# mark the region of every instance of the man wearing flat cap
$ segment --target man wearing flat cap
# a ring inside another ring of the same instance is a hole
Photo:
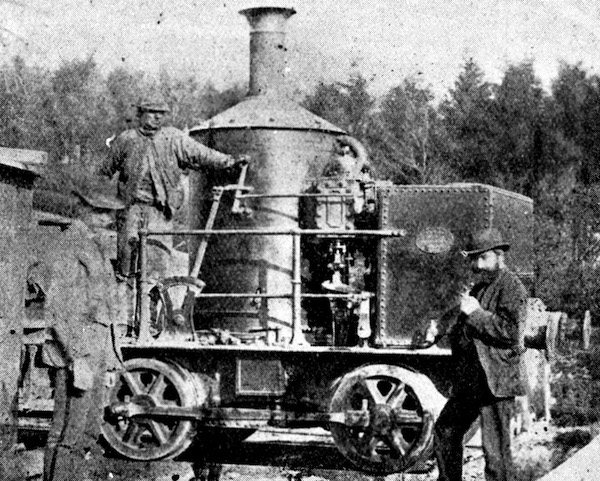
[[[437,333],[437,339],[448,333],[456,370],[456,378],[453,382],[451,396],[441,413],[434,430],[434,443],[440,481],[462,481],[463,437],[477,417],[481,416],[482,441],[485,460],[485,476],[487,481],[507,481],[515,479],[510,442],[510,422],[515,396],[524,395],[524,388],[519,367],[520,357],[524,350],[524,311],[528,294],[524,286],[517,276],[506,267],[505,254],[509,247],[498,230],[491,228],[476,233],[467,251],[461,252],[470,262],[474,272],[478,274],[480,281],[467,293],[463,294],[460,300],[460,313],[455,323],[444,332]]]
[[[192,169],[197,170],[230,168],[247,163],[247,156],[234,157],[209,148],[194,140],[185,133],[173,127],[161,127],[164,119],[170,108],[161,96],[155,95],[144,99],[137,104],[138,127],[124,131],[110,144],[110,153],[99,173],[112,178],[115,174],[119,173],[118,196],[125,206],[124,210],[117,216],[117,254],[118,272],[123,279],[133,274],[132,263],[132,253],[142,220],[149,229],[162,230],[173,230],[173,215],[182,204],[184,195],[181,189],[182,169]],[[158,240],[164,245],[164,250],[168,252],[172,251],[172,238],[162,235]],[[162,265],[163,272],[158,272],[160,277],[165,277],[167,266]]]

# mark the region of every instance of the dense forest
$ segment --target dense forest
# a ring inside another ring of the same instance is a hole
[[[600,291],[595,277],[600,270],[600,224],[598,220],[600,196],[600,78],[587,73],[580,65],[562,65],[549,91],[543,89],[530,61],[506,67],[500,83],[485,82],[484,72],[471,59],[464,64],[456,81],[442,100],[436,99],[430,88],[413,78],[398,79],[398,84],[381,95],[372,95],[368,81],[358,73],[349,74],[344,82],[318,85],[302,99],[303,106],[355,136],[367,146],[376,176],[399,183],[444,183],[460,181],[484,182],[532,196],[535,202],[536,228],[536,294],[551,308],[579,315],[587,309],[600,316]],[[107,152],[106,140],[136,121],[133,103],[149,90],[159,90],[173,106],[169,122],[182,129],[190,127],[237,103],[246,93],[241,85],[222,91],[209,84],[198,84],[193,75],[176,77],[163,73],[155,76],[119,68],[104,75],[92,58],[66,62],[54,71],[28,65],[19,57],[0,67],[0,146],[48,151],[50,166],[39,187],[48,190],[111,188],[93,174]]]

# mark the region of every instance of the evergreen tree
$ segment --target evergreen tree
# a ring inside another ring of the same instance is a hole
[[[368,82],[361,74],[352,74],[347,82],[338,82],[330,84],[320,83],[312,94],[308,95],[303,102],[304,107],[360,140],[364,138],[369,128],[369,116],[375,104],[375,99],[367,92]]]
[[[453,87],[449,93],[449,98],[440,105],[443,126],[446,133],[446,143],[443,147],[441,154],[444,163],[450,166],[461,180],[493,183],[498,184],[498,175],[497,166],[500,161],[498,151],[495,147],[498,131],[498,126],[496,120],[492,85],[484,80],[484,73],[471,58],[466,62]]]
[[[551,138],[544,95],[539,80],[535,75],[531,61],[509,66],[500,85],[496,90],[496,119],[500,128],[496,146],[502,154],[497,165],[500,181],[507,188],[530,195],[534,194],[534,189],[553,162],[551,155]]]

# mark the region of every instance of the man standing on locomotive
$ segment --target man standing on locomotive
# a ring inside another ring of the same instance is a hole
[[[456,378],[452,386],[452,393],[435,426],[434,443],[440,481],[462,481],[463,449],[463,437],[477,418],[481,416],[482,441],[485,461],[485,475],[487,481],[507,481],[515,479],[510,440],[510,422],[515,396],[524,395],[524,387],[519,366],[521,355],[524,351],[524,311],[528,292],[517,276],[505,266],[505,252],[511,247],[504,242],[499,231],[493,228],[477,232],[469,249],[461,253],[470,260],[473,271],[481,275],[481,281],[474,286],[470,293],[463,294],[460,301],[460,313],[456,321],[446,332],[449,336],[454,361],[456,365]],[[440,331],[438,338],[445,333]]]
[[[247,162],[247,156],[234,157],[209,148],[196,141],[180,130],[173,127],[162,127],[163,120],[170,108],[160,96],[143,100],[137,105],[138,127],[124,131],[112,142],[108,159],[100,169],[100,173],[111,178],[119,172],[118,197],[125,203],[125,208],[117,217],[117,269],[121,279],[128,279],[136,269],[132,267],[132,255],[138,230],[142,221],[149,229],[164,230],[173,230],[173,216],[184,200],[181,185],[182,168],[199,170],[211,168],[219,169],[230,168]],[[155,260],[158,264],[157,274],[162,277],[167,276],[168,260]],[[170,236],[162,236],[157,240],[162,243],[167,253],[172,251],[172,240]]]

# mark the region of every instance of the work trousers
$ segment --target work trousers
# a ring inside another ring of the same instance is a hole
[[[117,219],[117,261],[119,274],[125,278],[133,277],[137,269],[136,262],[138,231],[143,226],[150,230],[174,230],[173,221],[167,217],[163,211],[157,207],[150,204],[134,203],[118,214]],[[147,268],[149,277],[163,278],[169,276],[171,250],[173,246],[172,235],[149,237],[148,244],[148,263]]]
[[[438,481],[462,481],[463,453],[463,439],[468,430],[481,414],[482,444],[485,462],[485,477],[487,481],[514,481],[514,468],[511,450],[510,425],[514,404],[514,398],[497,398],[484,394],[477,394],[452,396],[443,409],[436,423],[434,431],[434,445],[439,473]]]
[[[84,392],[75,390],[72,385],[72,374],[68,368],[55,369],[55,387],[54,400],[55,404],[51,427],[48,437],[44,457],[44,481],[84,481],[88,479],[93,479],[88,473],[91,458],[101,456],[101,450],[98,444],[102,414],[105,386],[105,362],[101,360],[100,365],[93,366],[96,370],[92,388]]]

